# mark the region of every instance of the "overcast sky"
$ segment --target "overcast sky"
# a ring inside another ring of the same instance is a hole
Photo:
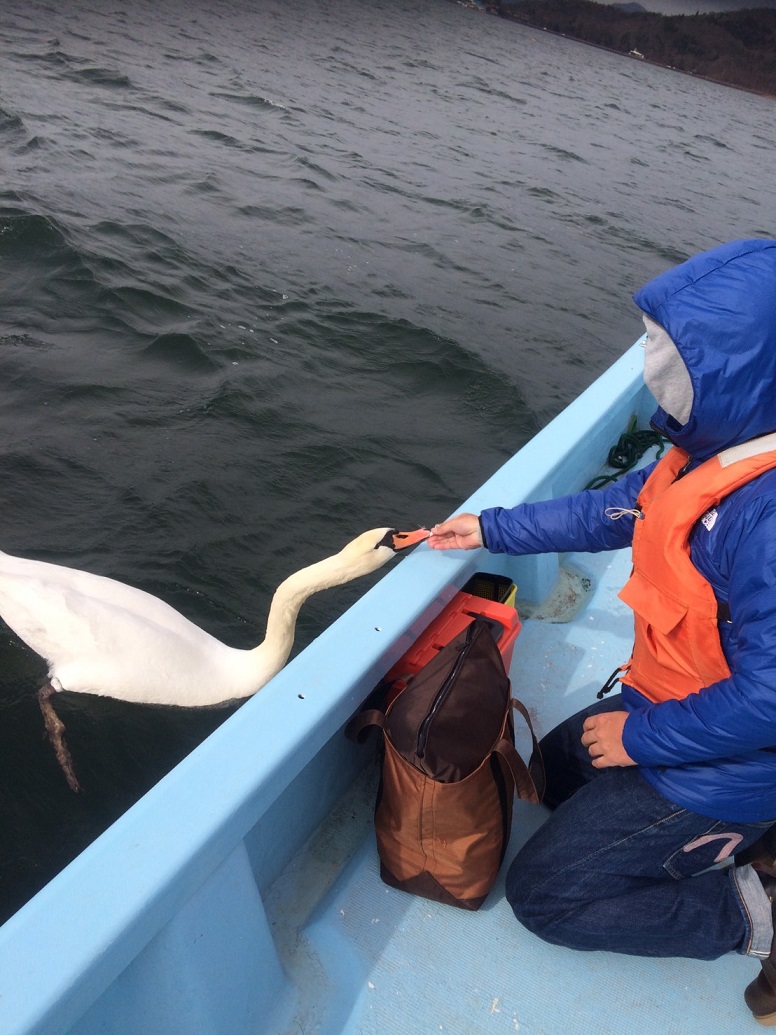
[[[688,14],[703,13],[752,8],[765,8],[776,9],[776,0],[637,0],[646,10],[666,14]],[[627,2],[629,0],[597,0],[604,3]]]

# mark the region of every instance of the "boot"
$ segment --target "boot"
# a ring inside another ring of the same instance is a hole
[[[770,957],[762,962],[761,971],[757,978],[748,985],[744,993],[745,1001],[757,1022],[764,1026],[776,1026],[776,971],[775,954],[772,948]]]
[[[749,863],[761,874],[767,874],[772,877],[776,877],[776,825],[768,828],[761,837],[735,856],[735,865],[739,866]]]
[[[775,932],[769,957],[762,961],[760,975],[745,988],[744,998],[756,1021],[764,1026],[776,1026],[776,934]],[[755,856],[761,865],[768,865],[768,871],[772,870],[774,875],[763,869],[758,870],[761,882],[771,904],[774,929],[776,933],[776,871],[762,852]],[[752,866],[758,868],[754,858],[751,861]]]

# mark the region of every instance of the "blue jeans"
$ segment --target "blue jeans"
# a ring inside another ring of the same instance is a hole
[[[519,921],[545,941],[581,950],[604,950],[643,956],[713,959],[732,951],[764,957],[770,952],[772,927],[768,900],[751,866],[720,868],[718,864],[755,841],[772,822],[749,824],[723,822],[691,812],[661,796],[642,778],[637,767],[595,769],[580,740],[584,720],[590,714],[623,708],[619,695],[580,712],[548,734],[541,743],[547,774],[546,803],[554,810],[549,818],[519,851],[507,874],[506,895]]]

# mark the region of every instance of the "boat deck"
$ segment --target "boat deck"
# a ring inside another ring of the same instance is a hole
[[[273,886],[264,901],[282,961],[300,996],[283,1031],[382,1035],[399,1030],[414,1035],[442,1032],[470,1035],[523,1032],[533,1035],[649,1035],[737,1035],[756,1028],[741,1000],[744,987],[757,973],[756,961],[733,955],[714,962],[625,957],[603,952],[579,953],[544,943],[517,924],[503,895],[505,868],[481,911],[472,913],[417,898],[384,885],[380,880],[372,821],[378,767],[372,763]],[[607,675],[630,653],[631,618],[615,596],[628,575],[629,553],[567,557],[560,591],[541,611],[562,618],[577,605],[584,608],[574,623],[526,617],[516,645],[511,674],[515,693],[528,702],[539,736],[573,711],[591,702]],[[547,814],[547,809],[518,802],[507,861]]]

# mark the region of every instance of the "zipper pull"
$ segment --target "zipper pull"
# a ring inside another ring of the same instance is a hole
[[[615,685],[620,679],[620,673],[625,673],[629,669],[630,665],[629,663],[617,667],[612,673],[597,694],[596,697],[600,700],[613,689]]]

